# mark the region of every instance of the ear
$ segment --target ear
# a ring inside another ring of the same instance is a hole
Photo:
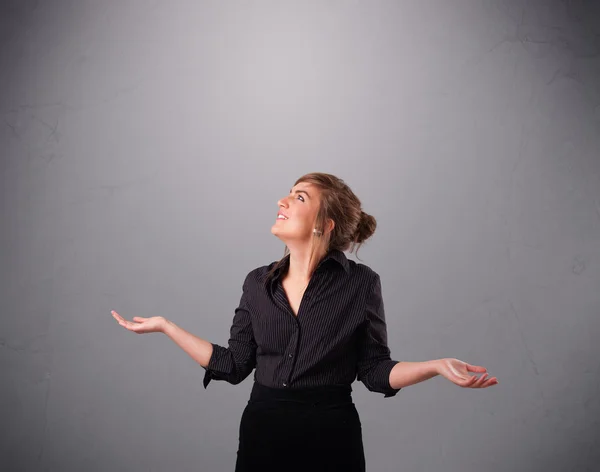
[[[333,230],[335,226],[335,222],[332,219],[328,219],[327,229],[327,233],[328,232],[334,231]]]

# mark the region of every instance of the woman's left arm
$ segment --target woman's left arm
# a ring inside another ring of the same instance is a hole
[[[400,389],[401,388],[425,381],[438,375],[437,367],[436,363],[440,360],[428,360],[430,361],[414,362],[404,361],[400,362],[394,366],[390,373],[389,380],[390,386]]]
[[[381,393],[387,398],[395,396],[401,387],[394,388],[390,383],[392,371],[397,368],[398,361],[391,359],[390,352],[387,342],[387,331],[384,306],[381,291],[381,283],[379,275],[375,273],[369,285],[365,303],[365,317],[358,331],[358,341],[357,378],[364,384],[369,391]]]
[[[394,396],[404,387],[419,383],[439,375],[443,376],[454,383],[462,387],[483,388],[498,384],[496,377],[486,378],[488,372],[484,367],[472,365],[454,358],[445,358],[420,362],[398,361],[392,360],[387,343],[387,330],[384,305],[382,295],[380,276],[375,273],[368,292],[366,303],[366,315],[359,347],[358,379],[362,381],[369,390],[382,393],[387,397]],[[479,377],[469,372],[485,374]]]
[[[496,377],[487,378],[487,371],[484,367],[472,365],[454,358],[445,358],[441,359],[419,362],[401,362],[395,365],[391,371],[389,381],[392,388],[400,388],[418,383],[429,379],[437,375],[441,375],[456,384],[462,387],[479,388],[485,388],[499,383]],[[483,376],[470,375],[469,372],[479,373],[483,373]]]

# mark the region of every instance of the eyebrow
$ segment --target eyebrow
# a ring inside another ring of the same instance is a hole
[[[303,190],[296,190],[295,192],[296,194],[301,193],[302,193],[306,194],[308,198],[311,198],[308,192],[307,192]],[[292,191],[292,189],[290,189],[290,194]]]

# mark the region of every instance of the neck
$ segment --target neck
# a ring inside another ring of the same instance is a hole
[[[305,282],[309,280],[316,267],[325,255],[325,251],[317,252],[312,262],[310,259],[310,248],[308,247],[297,248],[288,246],[290,252],[289,257],[289,265],[287,275],[290,279],[297,281],[303,281]]]

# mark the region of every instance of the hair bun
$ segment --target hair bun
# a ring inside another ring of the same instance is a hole
[[[361,210],[360,216],[360,220],[357,227],[356,234],[355,242],[361,243],[367,239],[375,232],[376,226],[376,221],[374,217]]]

